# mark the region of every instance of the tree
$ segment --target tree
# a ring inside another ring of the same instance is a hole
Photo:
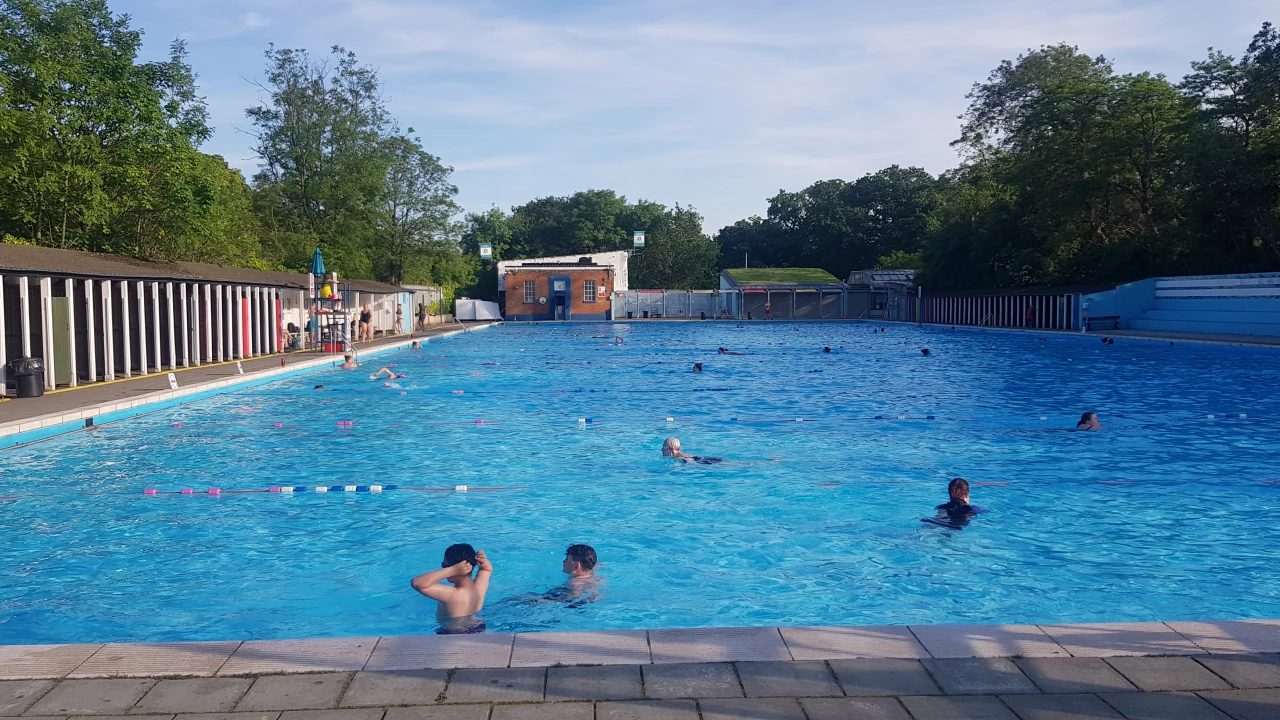
[[[711,289],[718,286],[718,269],[720,249],[716,242],[702,232],[703,219],[694,209],[678,206],[663,215],[646,232],[646,246],[634,254],[629,263],[629,285],[639,289]]]
[[[432,264],[426,257],[452,253],[460,254],[456,239],[457,231],[450,219],[459,211],[453,199],[458,189],[447,181],[453,169],[442,166],[439,159],[423,150],[417,139],[396,135],[383,140],[382,149],[389,159],[382,196],[375,221],[378,239],[376,246],[382,253],[378,263],[383,269],[380,274],[393,284],[400,284],[405,278],[407,269],[421,277],[430,278]]]
[[[308,266],[313,247],[320,246],[325,252],[326,264],[347,277],[373,277],[375,261],[371,248],[377,239],[377,217],[384,198],[391,159],[383,142],[395,128],[381,97],[381,86],[374,69],[359,64],[355,54],[335,45],[328,60],[314,60],[305,49],[276,49],[273,45],[265,53],[268,63],[266,82],[259,84],[268,101],[245,111],[255,128],[260,171],[253,177],[267,245],[288,266],[299,270]]]
[[[174,178],[203,162],[195,149],[210,135],[204,101],[196,95],[195,75],[187,64],[184,43],[174,41],[168,61],[137,64],[136,57],[141,45],[141,32],[130,28],[128,16],[112,16],[103,0],[7,0],[0,8],[0,222],[5,230],[54,247],[121,252],[151,257],[167,257],[173,245],[170,237],[184,225],[182,204],[188,189],[175,186]]]

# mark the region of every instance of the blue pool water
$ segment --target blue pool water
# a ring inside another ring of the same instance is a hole
[[[434,604],[410,590],[409,578],[439,566],[444,546],[466,540],[487,551],[497,567],[484,616],[493,631],[747,625],[1056,622],[1280,617],[1280,577],[1274,560],[1280,540],[1280,355],[1268,350],[1130,341],[1105,346],[1095,338],[890,326],[882,335],[867,324],[653,324],[507,326],[379,355],[360,373],[326,369],[1,453],[0,512],[0,643],[276,638],[425,633],[434,630]],[[503,600],[558,585],[564,547],[578,541],[596,546],[608,588],[602,601],[577,608]],[[143,489],[375,483],[419,487],[504,487],[503,491],[143,497]],[[953,475],[1002,485],[973,488],[973,502],[989,510],[961,532],[922,525]],[[678,465],[659,456],[662,439],[677,434],[688,451],[737,461],[716,466]],[[384,361],[409,375],[390,390],[366,377]],[[1085,409],[1099,412],[1104,432],[1066,431]],[[745,351],[746,356],[718,356],[719,345]],[[621,347],[591,336],[625,337]]]

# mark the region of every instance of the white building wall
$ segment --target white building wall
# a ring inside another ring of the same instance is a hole
[[[580,258],[588,256],[594,264],[614,267],[614,292],[629,290],[628,271],[629,251],[616,251],[611,252],[539,258],[529,258],[514,260],[500,261],[497,266],[499,290],[505,291],[505,275],[508,268],[516,267],[524,263],[577,263]]]

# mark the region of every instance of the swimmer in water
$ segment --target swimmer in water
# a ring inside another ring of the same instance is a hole
[[[718,457],[703,457],[690,455],[681,451],[681,444],[678,438],[671,437],[666,439],[663,444],[662,451],[663,456],[679,460],[684,463],[711,464],[718,464],[724,461]]]
[[[472,634],[485,632],[485,622],[476,615],[483,607],[493,567],[482,550],[477,551],[470,544],[454,544],[445,550],[442,569],[422,574],[412,579],[411,585],[415,590],[438,602],[437,618],[440,623],[438,634]],[[473,578],[472,573],[473,568],[479,568]],[[449,585],[443,584],[447,580]]]
[[[1084,412],[1075,429],[1087,431],[1100,430],[1102,429],[1095,412]]]
[[[421,345],[420,342],[415,340],[411,344],[410,348],[413,349],[421,349]]]
[[[923,518],[923,522],[934,524],[953,529],[960,529],[969,524],[971,516],[984,512],[981,508],[969,504],[969,483],[963,478],[957,477],[950,481],[948,488],[950,499],[947,503],[936,506],[937,514],[935,518]]]
[[[718,354],[725,355],[735,355],[740,356],[746,354],[741,352],[731,351],[721,346],[718,350]]]
[[[624,343],[624,340],[619,336],[615,336],[614,341],[613,341],[615,345],[620,345]]]
[[[931,352],[929,348],[922,348],[921,351],[923,356],[927,357],[931,355]]]
[[[823,351],[824,353],[828,353],[828,354],[832,352],[831,348],[828,346],[824,346]]]
[[[322,384],[318,384],[314,386],[313,390],[320,391],[325,391],[326,389]]]
[[[392,379],[403,377],[403,374],[398,374],[386,367],[382,367],[380,370],[370,376],[370,380],[375,380],[379,379],[385,375],[387,378]]]
[[[355,369],[359,367],[352,354],[346,354],[344,357],[344,361],[340,367],[348,370]]]
[[[703,364],[699,362],[693,364],[693,372],[701,373],[703,369]]]

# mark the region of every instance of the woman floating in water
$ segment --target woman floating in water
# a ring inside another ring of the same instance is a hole
[[[724,461],[718,457],[703,457],[690,455],[681,451],[681,444],[678,438],[671,437],[666,439],[663,444],[662,451],[663,456],[679,460],[684,463],[713,464],[718,464]]]

